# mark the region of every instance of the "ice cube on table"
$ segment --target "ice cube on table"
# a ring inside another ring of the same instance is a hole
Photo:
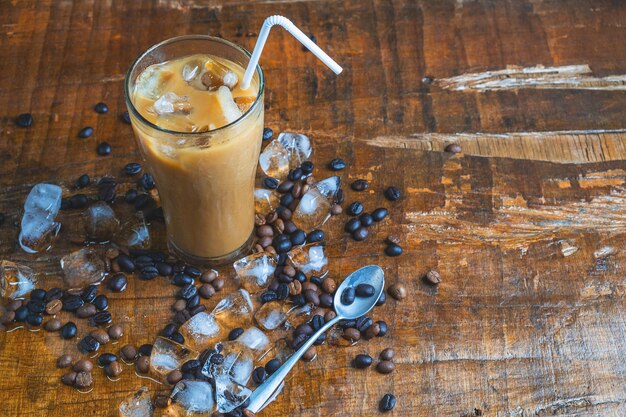
[[[217,322],[213,314],[209,314],[205,312],[200,312],[192,317],[181,326],[180,325],[179,331],[183,336],[187,345],[199,351],[205,350],[210,347],[221,338],[224,334],[220,326]]]
[[[61,258],[60,264],[64,274],[64,280],[67,286],[72,289],[83,288],[89,285],[99,283],[104,279],[106,274],[105,269],[105,264],[101,256],[95,251],[89,248],[84,248],[73,252]]]
[[[86,209],[83,214],[85,231],[88,238],[91,240],[98,242],[105,242],[111,240],[117,231],[120,225],[120,222],[117,218],[112,208],[105,201],[98,201]]]
[[[222,111],[223,116],[227,124],[235,121],[241,117],[242,113],[237,105],[234,100],[231,92],[229,88],[225,86],[220,86],[217,90],[216,98],[220,107]]]
[[[189,101],[189,97],[185,96],[179,96],[172,92],[167,92],[156,100],[153,105],[152,109],[156,114],[161,115],[165,115],[177,113],[188,114],[190,113],[192,109]]]
[[[235,340],[254,351],[262,352],[266,350],[270,343],[270,341],[266,335],[259,329],[255,327],[249,327]]]
[[[208,376],[212,376],[216,378],[221,375],[226,375],[231,376],[232,380],[242,385],[246,385],[252,373],[254,366],[254,356],[252,350],[237,341],[228,341],[220,343],[221,349],[220,353],[225,358],[222,364],[211,364],[209,360],[202,371]]]
[[[311,319],[311,315],[314,308],[314,304],[309,303],[302,306],[294,306],[289,309],[286,314],[287,316],[287,322],[290,326],[295,328],[301,324],[305,323]]]
[[[176,384],[170,396],[173,408],[181,410],[180,417],[187,416],[200,415],[204,416],[215,410],[215,402],[212,385],[209,382],[196,380],[185,380]]]
[[[298,133],[286,132],[281,132],[276,140],[281,143],[290,154],[290,159],[289,167],[293,169],[301,165],[304,161],[308,160],[312,152],[312,149],[310,141],[307,136]]]
[[[29,193],[24,204],[24,212],[29,213],[39,211],[43,215],[54,220],[59,211],[61,203],[62,189],[58,185],[43,183],[41,183],[34,186]]]
[[[287,320],[287,316],[285,306],[282,302],[276,301],[272,301],[262,305],[255,313],[255,320],[260,327],[266,330],[271,331],[276,329],[283,324]]]
[[[118,243],[131,248],[148,248],[150,245],[150,234],[149,229],[146,223],[144,215],[142,211],[138,211],[123,223],[115,239]]]
[[[339,176],[333,176],[326,178],[317,182],[313,184],[312,188],[316,188],[320,193],[326,197],[331,201],[333,201],[339,189],[341,184],[341,180]]]
[[[289,338],[285,337],[274,342],[264,354],[256,360],[261,361],[265,364],[271,360],[276,359],[282,364],[293,354],[293,350],[290,345]]]
[[[324,224],[325,222],[330,216],[331,203],[328,198],[321,194],[319,190],[315,188],[310,188],[302,197],[292,216],[292,221],[300,228],[305,231],[310,231]]]
[[[288,258],[294,267],[304,273],[309,278],[312,276],[324,277],[328,271],[328,260],[324,252],[324,248],[314,243],[293,248],[288,254]]]
[[[0,296],[4,298],[13,299],[21,299],[26,297],[32,290],[36,288],[37,280],[35,275],[32,269],[26,266],[14,263],[14,262],[3,260],[0,264]]]
[[[238,327],[243,327],[252,324],[253,313],[254,309],[250,295],[245,289],[239,289],[229,294],[225,297],[217,304],[212,313],[221,327],[228,331]]]
[[[269,284],[269,280],[276,268],[276,259],[274,255],[264,252],[260,252],[238,260],[233,265],[242,287],[251,293],[255,293],[264,288]]]
[[[171,340],[159,336],[154,343],[150,357],[150,370],[156,375],[163,378],[167,376],[167,374],[173,370],[180,368],[181,365],[189,360],[196,359],[198,356],[198,352],[184,345],[182,345]]]
[[[47,250],[51,247],[58,234],[61,224],[54,221],[59,211],[62,191],[59,186],[51,184],[42,183],[34,186],[29,193],[24,204],[24,213],[21,222],[21,228],[18,240],[22,249],[28,253],[35,253]]]
[[[228,375],[218,375],[215,377],[216,401],[218,411],[222,413],[228,413],[240,406],[251,396],[252,392],[251,390],[235,381]]]
[[[257,188],[254,193],[255,203],[255,211],[257,214],[266,215],[271,211],[277,208],[280,205],[278,193],[272,190]]]
[[[155,64],[145,69],[135,81],[134,93],[145,97],[154,100],[158,99],[167,89],[169,82],[173,79],[174,73],[170,70],[164,69],[164,64]]]
[[[118,409],[120,417],[153,417],[154,408],[150,396],[149,391],[147,387],[141,387],[138,391],[125,399],[120,403]]]
[[[281,180],[287,177],[290,165],[290,152],[277,140],[273,140],[267,145],[261,153],[259,159],[259,164],[261,168],[268,176]]]

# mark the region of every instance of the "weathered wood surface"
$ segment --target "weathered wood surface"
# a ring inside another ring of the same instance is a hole
[[[371,261],[384,267],[389,282],[404,280],[411,296],[404,302],[389,302],[375,314],[392,324],[389,336],[345,349],[321,348],[318,360],[300,365],[279,399],[262,415],[338,416],[377,415],[376,404],[385,391],[395,393],[399,402],[392,416],[472,416],[476,409],[489,416],[626,416],[625,318],[626,160],[626,4],[615,1],[409,1],[274,1],[240,2],[161,0],[152,2],[4,1],[0,6],[0,210],[8,217],[0,229],[0,257],[27,262],[47,272],[50,285],[58,279],[54,263],[70,246],[63,242],[47,255],[27,257],[16,245],[21,204],[30,186],[46,179],[70,186],[81,173],[119,175],[124,164],[139,157],[130,127],[117,120],[124,107],[121,79],[129,65],[142,50],[164,38],[189,33],[215,33],[251,48],[264,17],[274,13],[288,15],[346,68],[337,78],[286,34],[275,28],[262,59],[268,85],[266,120],[270,127],[307,132],[314,141],[318,177],[328,173],[322,165],[337,155],[350,162],[343,181],[359,177],[371,178],[372,186],[364,200],[367,208],[391,206],[391,216],[363,243],[352,242],[341,233],[342,218],[329,223],[332,274],[339,277]],[[62,342],[57,335],[22,331],[0,334],[0,416],[110,416],[121,399],[143,384],[157,387],[127,369],[118,383],[109,382],[97,371],[94,391],[86,395],[60,385],[54,358],[76,342]],[[127,329],[123,342],[149,343],[170,315],[173,287],[132,281],[127,291],[112,298],[112,312]],[[363,351],[375,355],[388,345],[397,349],[396,370],[390,377],[350,368],[350,358]],[[382,256],[383,238],[392,232],[403,236],[405,252],[399,259]],[[380,192],[391,183],[404,189],[406,197],[392,206]],[[444,281],[435,291],[418,278],[430,268],[439,270]],[[12,117],[30,110],[36,121],[31,129],[15,128]],[[115,148],[110,157],[96,157],[95,145],[105,139]],[[466,153],[453,156],[441,151],[450,142],[460,142]],[[96,128],[94,137],[80,141],[75,134],[86,124]],[[98,117],[91,107],[100,100],[109,103],[111,113]],[[162,229],[154,245],[163,248]]]

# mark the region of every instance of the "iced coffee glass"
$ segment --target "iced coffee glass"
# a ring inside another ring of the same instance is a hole
[[[168,242],[171,251],[187,261],[202,265],[221,264],[235,260],[250,248],[254,224],[254,181],[262,139],[264,112],[264,83],[262,69],[257,66],[251,85],[247,90],[240,90],[239,85],[250,57],[246,50],[223,39],[200,35],[173,38],[151,47],[132,64],[125,81],[125,96],[133,130],[149,168],[153,172],[165,216]]]

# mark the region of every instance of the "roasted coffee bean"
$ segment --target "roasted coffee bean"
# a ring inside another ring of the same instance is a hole
[[[273,238],[272,246],[275,248],[277,252],[282,253],[280,252],[285,253],[289,251],[292,247],[292,244],[290,239],[288,235],[282,234],[280,234]]]
[[[168,373],[166,377],[166,382],[170,385],[175,385],[183,379],[183,375],[181,371],[177,369],[175,369]]]
[[[95,299],[97,295],[98,289],[99,288],[95,285],[90,285],[84,289],[81,293],[81,297],[85,302],[86,303],[92,303]]]
[[[187,300],[186,307],[186,308],[190,310],[190,314],[193,315],[195,315],[191,313],[191,309],[192,310],[200,304],[200,298],[199,294],[196,293],[194,296]]]
[[[358,179],[354,181],[353,181],[351,185],[351,188],[355,191],[362,191],[366,190],[369,186],[369,184],[367,180],[362,179]]]
[[[63,290],[57,287],[54,287],[46,292],[46,296],[44,297],[44,301],[47,303],[51,301],[58,300],[62,298],[63,296]]]
[[[262,303],[267,303],[278,299],[276,292],[269,290],[268,290],[261,295],[260,299]]]
[[[224,357],[222,354],[218,353],[211,355],[210,362],[217,365],[218,365],[223,363],[225,358]]]
[[[331,213],[331,215],[335,216],[341,214],[343,210],[341,206],[338,204],[333,204],[330,211]]]
[[[196,295],[197,295],[197,289],[194,284],[189,284],[183,287],[182,287],[178,293],[178,297],[183,299],[188,300],[192,298]]]
[[[342,294],[341,295],[341,300],[342,304],[346,305],[350,305],[354,302],[356,294],[355,293],[355,289],[352,287],[348,287],[344,289]]]
[[[63,305],[62,309],[65,311],[75,311],[79,309],[84,303],[83,299],[80,296],[76,295],[69,295],[65,297],[63,301]]]
[[[74,357],[70,354],[63,354],[58,358],[56,363],[57,367],[61,369],[69,367],[73,363],[74,359]]]
[[[58,319],[54,318],[47,321],[44,326],[45,330],[50,331],[57,331],[61,329],[62,325],[62,323],[60,319]]]
[[[277,191],[282,194],[290,193],[293,187],[294,187],[294,183],[292,181],[286,180],[287,181],[283,181],[277,188]]]
[[[355,295],[358,297],[370,297],[374,295],[375,290],[373,286],[369,284],[359,284],[355,289]]]
[[[93,128],[88,126],[89,127],[85,127],[79,131],[78,136],[78,137],[82,139],[90,137],[93,134],[94,130]]]
[[[124,111],[121,115],[120,117],[122,121],[123,122],[127,124],[131,124],[131,120],[128,111]]]
[[[292,222],[288,220],[289,221],[284,221],[284,233],[286,234],[290,234],[298,230],[297,226]]]
[[[90,322],[91,324],[96,326],[110,323],[112,321],[112,317],[110,312],[106,311],[100,311],[91,317]]]
[[[360,221],[356,218],[351,218],[346,224],[344,230],[349,233],[354,233],[361,228],[361,226]]]
[[[336,158],[332,160],[328,163],[328,168],[333,171],[337,171],[345,169],[347,165],[346,165],[345,161],[340,158]]]
[[[263,182],[264,186],[269,189],[277,189],[279,184],[279,181],[275,178],[270,177],[266,177]]]
[[[171,337],[177,330],[177,326],[175,324],[171,323],[168,323],[161,332],[160,335],[167,338]]]
[[[379,357],[381,360],[382,361],[392,361],[394,357],[394,350],[391,348],[386,348],[380,353]]]
[[[377,208],[372,212],[371,216],[374,222],[379,222],[381,221],[387,216],[388,212],[386,208]]]
[[[185,273],[190,276],[194,278],[199,278],[202,272],[197,268],[190,265],[187,265],[184,270]]]
[[[90,183],[90,178],[88,174],[82,174],[77,180],[75,184],[77,188],[83,188],[89,185]]]
[[[18,299],[19,300],[10,300],[5,306],[7,310],[11,311],[15,311],[19,308],[23,306],[23,301]],[[46,302],[48,301],[50,300],[46,300]]]
[[[31,126],[33,122],[33,119],[32,114],[28,113],[22,113],[17,116],[15,120],[15,124],[19,127],[26,128]]]
[[[149,371],[150,367],[150,361],[148,356],[142,356],[138,358],[137,358],[135,362],[135,368],[138,373],[143,374],[147,373]]]
[[[112,340],[116,340],[121,338],[124,335],[123,326],[119,324],[115,324],[111,326],[110,326],[107,331],[109,336]]]
[[[321,287],[324,292],[328,294],[333,294],[335,291],[337,287],[335,280],[331,278],[327,277],[322,282]]]
[[[307,290],[303,292],[303,296],[304,295],[306,300],[316,306],[318,306],[320,302],[319,297],[316,291],[312,290]]]
[[[288,284],[289,290],[289,295],[294,296],[302,293],[302,285],[299,281],[295,280],[294,280]]]
[[[68,210],[71,208],[71,204],[69,200],[70,199],[64,198],[61,199],[60,210],[63,211]]]
[[[236,340],[244,331],[244,329],[240,327],[239,327],[230,331],[229,335],[228,336],[228,340],[231,341]]]
[[[452,153],[458,153],[462,152],[462,149],[460,145],[456,144],[448,144],[444,149],[445,152]]]
[[[302,169],[299,167],[297,167],[290,171],[288,175],[288,179],[292,181],[296,181],[301,179],[304,173]]]
[[[223,288],[225,284],[225,280],[222,278],[219,277],[217,278],[210,284],[214,287],[215,291],[221,291]]]
[[[291,243],[294,246],[298,246],[304,244],[306,239],[306,235],[304,231],[300,229],[298,229],[290,233],[290,237]]]
[[[125,290],[127,286],[127,280],[126,275],[122,273],[118,273],[109,278],[107,282],[107,288],[114,292],[121,292]]]
[[[30,326],[37,327],[41,325],[43,321],[43,318],[41,314],[32,312],[27,315],[26,321]]]
[[[400,199],[401,197],[401,193],[399,189],[393,186],[390,186],[385,190],[384,194],[387,199],[391,201],[396,201]]]
[[[306,280],[306,275],[302,272],[298,270],[297,270],[294,276],[294,280],[296,280],[300,282],[300,283],[304,283]]]
[[[136,256],[134,260],[136,267],[142,268],[148,266],[154,266],[154,261],[151,257],[146,254]]]
[[[102,295],[99,295],[95,298],[93,303],[99,311],[103,311],[108,309],[108,299],[105,294],[100,294]]]
[[[23,305],[15,310],[15,321],[22,322],[26,321],[27,318],[29,314],[29,311],[27,307]]]
[[[343,190],[343,189],[340,188],[337,192],[334,199],[335,203],[340,205],[343,204],[343,203],[345,199],[345,194]]]
[[[384,321],[379,321],[375,323],[378,324],[379,328],[379,332],[376,336],[381,337],[385,336],[388,330],[388,327],[386,322]]]
[[[97,113],[101,114],[108,113],[109,109],[107,105],[103,102],[98,102],[94,107],[94,111]]]
[[[88,205],[89,201],[86,195],[82,194],[77,194],[75,195],[74,195],[69,199],[71,207],[75,209],[80,209],[84,208]]]
[[[320,329],[325,323],[324,318],[320,315],[314,315],[314,316],[311,320],[311,325],[314,331],[316,331]]]
[[[266,224],[259,227],[257,229],[256,233],[258,237],[271,237],[275,234],[274,233],[272,226]]]
[[[388,288],[388,292],[394,299],[398,300],[402,300],[406,297],[407,293],[405,288],[403,284],[399,283],[394,283]]]
[[[308,175],[312,173],[314,169],[314,164],[310,161],[303,161],[300,167],[305,175]]]
[[[264,367],[258,367],[253,371],[252,376],[253,381],[258,385],[262,384],[267,378],[268,376],[266,371]]]
[[[366,354],[359,354],[354,358],[353,363],[354,367],[358,369],[364,369],[370,366],[373,362],[373,361],[372,357]]]
[[[280,197],[280,201],[279,199],[281,205],[287,207],[294,201],[294,199],[293,195],[288,193],[289,194],[284,194]]]
[[[371,339],[378,336],[380,332],[380,327],[378,323],[374,323],[366,329],[363,333],[363,336],[367,339]]]
[[[97,311],[96,306],[90,303],[87,303],[77,309],[75,313],[77,317],[82,318],[87,318],[91,317],[95,315]]]
[[[134,361],[137,355],[137,351],[135,347],[130,344],[128,344],[123,347],[122,347],[120,351],[122,358],[128,362],[130,362]]]
[[[151,280],[158,276],[159,274],[158,269],[154,266],[146,266],[141,269],[141,273],[140,278],[143,280]]]
[[[156,262],[155,265],[160,276],[171,276],[173,272],[173,268],[171,267],[173,266],[168,263],[164,262]]]
[[[106,365],[104,369],[107,376],[111,378],[115,378],[119,376],[123,371],[123,367],[118,361],[114,361]]]
[[[156,204],[152,198],[151,196],[146,193],[138,193],[134,199],[134,206],[135,210],[140,210],[152,205]],[[142,266],[138,264],[140,263],[135,262],[137,266]]]
[[[141,356],[145,356],[149,357],[151,354],[153,347],[153,345],[151,344],[144,344],[140,346],[138,350],[138,354]]]
[[[383,291],[379,297],[376,303],[376,306],[380,306],[385,304],[386,302],[386,293]]]
[[[76,380],[77,374],[76,372],[72,371],[65,374],[61,377],[61,382],[65,385],[70,386],[74,386]]]
[[[403,249],[399,245],[393,244],[388,244],[384,251],[386,255],[392,257],[396,257],[402,254],[403,253]]]
[[[356,325],[355,327],[362,333],[372,326],[373,322],[373,320],[367,316],[362,316],[356,320]]]
[[[177,300],[172,306],[172,308],[175,312],[179,312],[185,309],[186,307],[186,300],[185,300],[179,299],[181,300]]]
[[[336,317],[336,313],[332,310],[330,310],[326,312],[324,316],[325,322],[329,322],[330,321]]]
[[[266,371],[268,375],[272,375],[274,373],[280,368],[281,364],[279,360],[277,359],[272,359],[266,363],[265,368]]]
[[[270,128],[266,127],[263,129],[263,133],[262,137],[263,141],[267,141],[271,139],[272,138],[274,133],[272,129]]]
[[[308,339],[308,335],[304,334],[300,334],[296,336],[295,336],[291,343],[291,346],[293,349],[297,349]]]
[[[215,290],[212,285],[208,284],[202,284],[198,290],[198,293],[202,298],[207,299],[211,298],[215,293]]]
[[[76,379],[74,383],[74,386],[78,388],[86,388],[92,385],[93,381],[92,375],[91,372],[86,372],[82,371],[84,372],[78,372],[76,376]]]
[[[347,209],[347,213],[352,216],[357,216],[363,212],[363,206],[361,202],[355,201],[349,205]]]
[[[353,240],[358,241],[362,241],[367,237],[369,233],[366,227],[360,227],[354,232],[353,232],[351,236],[352,236]]]
[[[30,294],[29,296],[30,300],[44,301],[46,295],[46,291],[42,289],[33,289]]]
[[[306,304],[306,300],[303,294],[298,294],[291,297],[291,299],[292,303],[297,306],[303,306]]]
[[[80,351],[85,353],[88,352],[93,352],[98,350],[100,346],[100,343],[93,337],[89,335],[87,336],[86,336],[78,343],[78,347]]]
[[[296,327],[296,328],[293,333],[293,336],[296,337],[300,335],[304,335],[309,336],[313,334],[314,332],[312,325],[308,323],[303,323]]]
[[[98,197],[101,200],[106,202],[111,203],[115,200],[116,196],[116,185],[114,184],[105,184],[101,186],[99,186]]]
[[[385,394],[381,400],[379,404],[379,408],[381,412],[385,412],[393,410],[396,404],[396,398],[394,395],[390,394]]]
[[[193,359],[184,363],[181,367],[181,371],[184,372],[192,372],[196,370],[197,369],[201,368],[202,364],[199,360],[195,359]]]
[[[281,273],[278,277],[277,279],[279,283],[290,284],[293,280],[294,279],[288,276],[289,275],[283,274]]]
[[[139,184],[139,185],[145,189],[146,190],[150,190],[154,188],[155,186],[155,182],[153,176],[149,173],[145,173],[140,177]]]
[[[439,273],[438,272],[434,270],[430,270],[424,277],[425,282],[432,285],[437,285],[441,282],[441,278]]]
[[[278,300],[286,300],[289,295],[289,290],[288,285],[283,283],[279,285],[276,294]]]
[[[304,361],[308,362],[313,360],[316,356],[316,348],[313,346],[312,346],[303,354],[302,359]]]
[[[376,369],[379,373],[383,374],[387,374],[392,373],[395,367],[393,363],[394,362],[384,360],[384,361],[379,362],[376,367]]]
[[[142,171],[142,167],[139,163],[133,162],[126,164],[124,168],[124,173],[129,176],[132,176],[137,174]]]
[[[70,339],[76,336],[77,332],[77,328],[76,324],[70,321],[66,323],[62,326],[60,330],[60,334],[63,339]]]
[[[105,156],[109,155],[112,151],[112,148],[110,144],[106,142],[102,142],[97,145],[96,151],[97,149],[97,154],[101,156]]]
[[[320,306],[325,308],[329,308],[333,306],[333,302],[334,302],[332,295],[325,293],[320,295]]]
[[[358,341],[360,338],[360,333],[357,328],[350,327],[345,329],[343,335],[344,339],[351,341]]]
[[[322,242],[325,238],[325,234],[323,230],[315,229],[308,233],[306,237],[307,244],[308,243]]]
[[[118,359],[116,355],[111,353],[101,353],[97,361],[100,366],[105,366],[110,364]]]
[[[45,305],[43,301],[36,299],[32,299],[26,303],[26,305],[30,312],[38,314],[43,313],[45,310]]]
[[[127,272],[127,273],[134,272],[135,268],[135,265],[131,258],[125,254],[121,253],[117,258],[117,262],[120,267],[122,271]]]
[[[15,320],[15,311],[8,310],[5,313],[2,317],[0,323],[4,325],[8,325],[14,322]]]
[[[283,206],[279,206],[276,210],[277,215],[278,213],[279,218],[285,221],[290,220],[292,216],[292,211],[288,208]]]
[[[110,341],[110,337],[106,330],[102,329],[98,329],[91,331],[89,334],[93,337],[102,345],[106,344]]]
[[[364,227],[368,227],[372,225],[373,224],[373,220],[372,216],[368,213],[362,213],[359,217],[360,224]]]
[[[172,280],[172,283],[177,286],[182,287],[189,285],[194,283],[194,279],[190,276],[183,273],[177,273]]]

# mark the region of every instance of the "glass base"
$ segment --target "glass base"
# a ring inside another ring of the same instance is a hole
[[[251,250],[254,236],[252,233],[246,242],[236,250],[220,257],[199,257],[188,253],[180,249],[175,243],[168,239],[168,249],[180,259],[187,263],[203,267],[207,267],[220,266],[231,263],[249,254],[250,250]]]

